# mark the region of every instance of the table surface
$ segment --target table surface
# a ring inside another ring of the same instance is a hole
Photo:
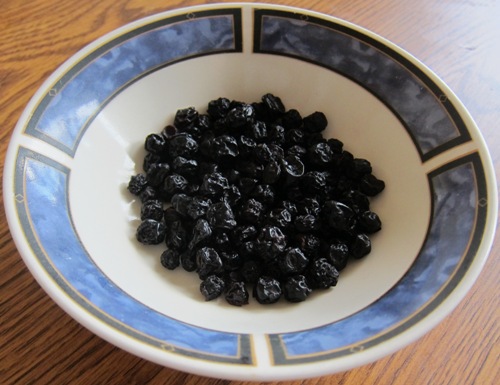
[[[274,3],[303,7],[335,16],[360,25],[394,42],[423,62],[445,81],[463,102],[477,123],[490,149],[498,181],[500,165],[500,2],[496,0],[353,0],[278,0]],[[117,348],[86,330],[58,307],[43,291],[30,274],[16,249],[8,229],[2,205],[0,219],[0,384],[190,384],[205,385],[250,383],[206,378],[162,367],[134,356]],[[3,164],[10,136],[26,104],[47,77],[63,62],[87,44],[100,36],[136,19],[173,8],[203,3],[196,0],[181,1],[161,0],[0,0],[0,157]],[[430,384],[465,385],[500,384],[499,302],[500,240],[497,232],[489,260],[474,286],[457,308],[438,326],[422,338],[396,353],[375,362],[349,371],[315,379],[286,382],[295,385],[332,384]]]

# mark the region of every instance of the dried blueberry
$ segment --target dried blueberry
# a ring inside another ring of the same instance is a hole
[[[196,122],[199,114],[198,114],[197,110],[193,107],[189,107],[187,108],[181,109],[176,112],[174,120],[174,126],[180,129],[182,129],[190,126]]]
[[[264,304],[271,304],[276,302],[280,299],[282,292],[281,286],[279,281],[272,277],[264,276],[258,279],[254,286],[253,291],[253,295],[259,303]]]
[[[327,119],[324,113],[317,111],[303,118],[303,122],[304,130],[311,133],[318,133],[322,131],[327,127],[328,123]]]
[[[210,247],[203,247],[196,252],[196,261],[197,271],[200,278],[203,279],[207,278],[210,275],[218,273],[222,271],[223,264],[221,259],[219,255],[216,250]]]
[[[234,306],[242,306],[248,304],[249,296],[248,292],[243,281],[231,281],[227,286],[225,297],[226,301],[230,304]]]
[[[169,270],[173,270],[177,268],[180,264],[180,255],[179,251],[170,249],[166,249],[161,255],[160,257],[160,261],[162,266]]]
[[[280,257],[279,262],[280,270],[286,275],[296,274],[301,273],[305,269],[309,262],[309,260],[304,254],[301,249],[297,248],[288,248]]]
[[[138,175],[133,175],[130,179],[127,188],[129,192],[135,195],[139,195],[146,187],[148,183],[145,175],[143,174],[136,174]]]
[[[203,280],[200,284],[200,291],[206,301],[210,301],[215,299],[219,297],[224,292],[225,284],[224,280],[216,275],[210,275]]]
[[[158,200],[149,200],[144,202],[141,208],[141,220],[152,219],[158,221],[162,220],[164,215],[163,208],[163,203]]]
[[[325,289],[336,285],[338,280],[339,274],[333,265],[328,262],[326,258],[320,258],[313,261],[308,267],[307,271],[305,275],[312,288]]]
[[[301,275],[297,275],[295,276],[291,276],[287,278],[283,288],[284,296],[287,301],[295,303],[297,302],[301,302],[307,299],[307,298],[312,291],[307,282],[305,276]]]
[[[226,201],[213,203],[207,210],[206,217],[209,223],[213,228],[220,229],[233,229],[237,224],[235,219],[234,214],[231,208]]]
[[[277,256],[285,250],[287,243],[286,237],[280,228],[276,226],[264,226],[258,236],[255,247],[257,254],[265,260],[273,260],[277,258]]]
[[[142,221],[138,227],[136,233],[136,237],[139,242],[146,245],[152,245],[161,243],[165,238],[166,231],[166,227],[163,222],[152,219],[147,219]]]

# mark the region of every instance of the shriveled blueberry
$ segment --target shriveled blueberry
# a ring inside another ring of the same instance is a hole
[[[312,290],[308,285],[307,281],[304,275],[298,275],[294,276],[291,276],[287,278],[285,283],[283,287],[284,295],[285,299],[290,302],[296,303],[297,302],[301,302],[307,299]]]
[[[215,299],[222,295],[224,291],[225,287],[225,283],[223,279],[216,275],[210,275],[203,280],[200,284],[200,291],[206,301],[210,301]]]
[[[148,184],[146,177],[144,174],[136,174],[138,175],[133,175],[130,179],[127,188],[129,192],[135,195],[138,195],[145,189]]]
[[[143,203],[141,209],[141,220],[152,219],[160,222],[163,218],[164,213],[163,210],[163,203],[158,200],[150,200]]]
[[[210,247],[203,247],[196,252],[196,259],[197,271],[200,278],[204,279],[213,274],[218,273],[222,271],[223,265],[222,261],[219,255],[216,250]]]
[[[166,232],[166,227],[163,222],[152,219],[147,219],[142,221],[138,227],[136,233],[136,237],[139,242],[146,245],[151,245],[158,244],[164,241]]]
[[[227,284],[227,289],[225,294],[225,298],[228,303],[234,306],[242,306],[248,304],[249,298],[249,294],[247,290],[243,281],[232,281]]]
[[[160,257],[160,261],[162,266],[169,270],[173,270],[177,268],[180,264],[180,255],[179,251],[170,249],[166,249],[161,255]]]
[[[279,281],[272,277],[264,276],[260,277],[254,285],[253,291],[253,295],[259,303],[264,304],[271,304],[277,302],[280,298],[282,294],[281,286]]]
[[[333,265],[328,262],[326,258],[320,258],[313,261],[309,266],[305,274],[307,281],[311,284],[311,288],[324,289],[328,288],[332,286],[336,286],[338,280],[339,274]]]

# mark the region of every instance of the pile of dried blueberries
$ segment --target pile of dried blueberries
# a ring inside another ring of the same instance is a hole
[[[173,123],[166,126],[162,132],[149,134],[145,140],[146,155],[143,162],[143,172],[132,176],[127,189],[141,200],[141,222],[136,231],[136,239],[143,244],[165,244],[166,248],[161,255],[161,264],[170,271],[180,266],[186,270],[196,272],[201,280],[200,291],[207,301],[223,295],[230,304],[239,306],[249,303],[249,289],[258,302],[264,304],[275,303],[282,297],[291,302],[303,302],[314,289],[325,289],[336,285],[340,272],[352,258],[359,259],[371,252],[370,234],[381,230],[381,222],[377,214],[370,210],[370,198],[380,193],[385,187],[384,182],[373,175],[370,161],[352,156],[338,139],[324,138],[322,134],[328,123],[323,112],[316,112],[304,117],[295,109],[286,109],[281,98],[266,93],[259,102],[247,103],[221,98],[209,102],[206,114],[191,107],[177,110]]]

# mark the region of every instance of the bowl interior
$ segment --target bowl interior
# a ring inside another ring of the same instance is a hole
[[[412,140],[399,121],[377,98],[350,80],[318,66],[292,59],[251,54],[244,57],[227,54],[194,59],[170,66],[136,82],[118,95],[97,115],[82,139],[75,155],[70,182],[70,206],[79,236],[101,272],[129,295],[161,313],[191,324],[213,329],[243,333],[283,332],[311,328],[329,323],[354,313],[375,301],[396,284],[409,268],[422,245],[430,218],[430,198],[425,173]],[[382,218],[384,230],[373,237],[373,253],[344,270],[336,289],[316,293],[306,302],[299,304],[282,303],[268,307],[256,304],[239,308],[227,305],[223,299],[208,303],[200,296],[198,276],[177,270],[170,272],[161,267],[158,259],[165,246],[141,246],[135,239],[135,230],[139,222],[140,204],[126,189],[130,176],[142,171],[143,143],[147,134],[161,131],[164,126],[173,120],[173,115],[178,108],[193,106],[204,112],[209,101],[220,96],[249,102],[256,101],[267,91],[282,96],[285,106],[303,111],[304,116],[317,110],[325,112],[331,124],[325,136],[341,138],[349,152],[372,161],[374,173],[386,181],[388,188],[372,202],[373,208]],[[320,310],[331,307],[328,313]]]

